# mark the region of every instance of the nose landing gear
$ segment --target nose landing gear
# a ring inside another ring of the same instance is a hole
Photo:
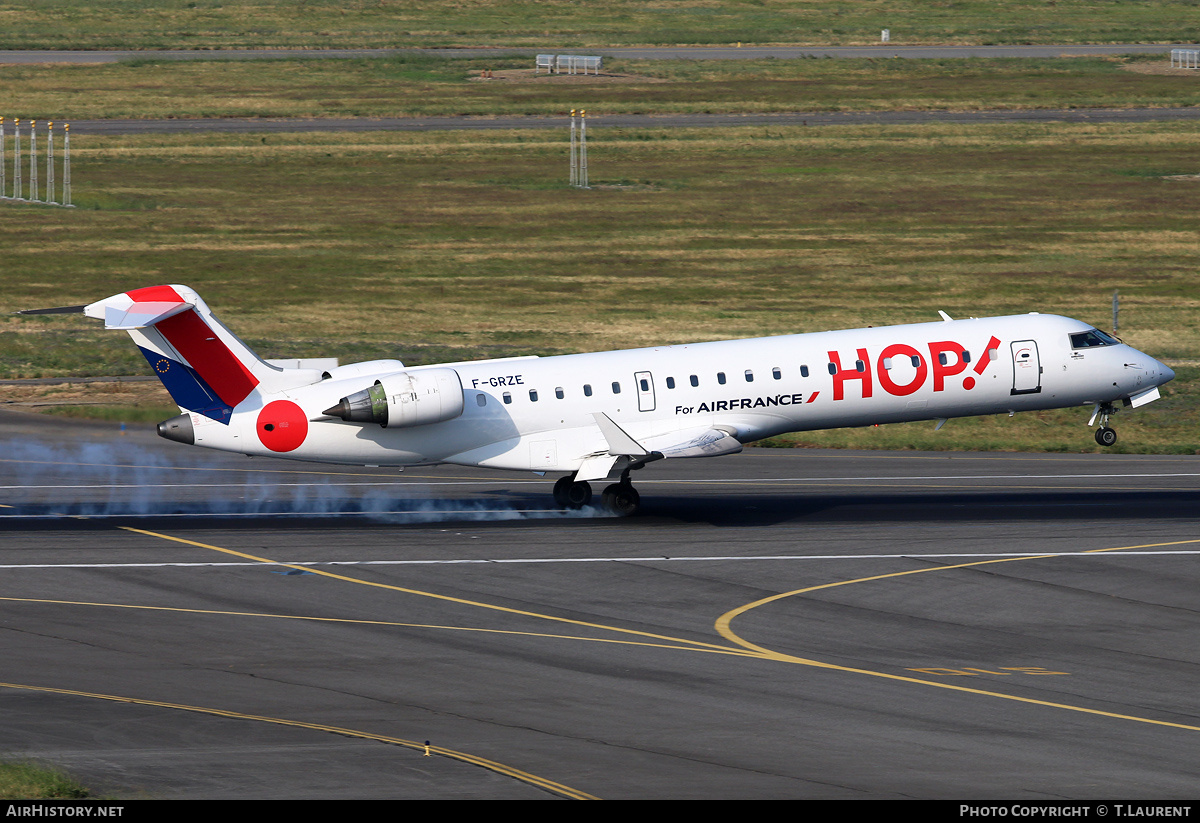
[[[1114,429],[1108,426],[1109,416],[1118,410],[1110,403],[1097,403],[1088,425],[1092,426],[1099,417],[1100,427],[1095,433],[1095,439],[1098,445],[1108,447],[1114,445],[1117,440],[1117,434]]]

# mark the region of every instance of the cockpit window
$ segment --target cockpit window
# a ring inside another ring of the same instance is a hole
[[[1114,345],[1119,344],[1119,341],[1110,335],[1096,329],[1093,329],[1089,331],[1077,333],[1070,335],[1072,348],[1077,349],[1090,348]]]

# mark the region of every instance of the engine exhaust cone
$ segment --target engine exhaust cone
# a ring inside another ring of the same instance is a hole
[[[328,416],[336,417],[347,420],[350,412],[347,400],[343,399],[338,404],[323,411],[322,414]]]
[[[195,446],[195,433],[190,415],[186,413],[181,414],[159,423],[157,429],[159,436],[172,441]]]
[[[341,399],[338,404],[324,411],[323,414],[339,418],[348,422],[374,423],[386,427],[388,423],[388,406],[386,393],[380,381],[376,381],[371,387]]]

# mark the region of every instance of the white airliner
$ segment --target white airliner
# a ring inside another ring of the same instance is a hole
[[[172,440],[226,451],[333,463],[401,467],[444,463],[565,475],[554,486],[554,498],[562,507],[581,508],[591,503],[593,481],[615,481],[602,492],[605,508],[630,515],[641,505],[629,473],[659,459],[714,456],[739,452],[745,443],[788,432],[911,421],[948,418],[1091,405],[1097,443],[1110,446],[1117,438],[1107,421],[1119,402],[1134,408],[1159,398],[1158,387],[1175,377],[1168,366],[1086,323],[1054,315],[1032,314],[938,322],[548,357],[524,357],[412,367],[393,359],[324,368],[288,367],[262,360],[220,322],[192,289],[175,284],[137,289],[87,305],[39,312],[81,311],[131,335],[183,413],[158,425],[159,435]]]

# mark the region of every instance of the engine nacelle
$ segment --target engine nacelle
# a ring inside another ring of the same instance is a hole
[[[460,416],[464,408],[463,390],[459,376],[455,370],[447,368],[437,368],[410,372],[400,372],[382,377],[368,388],[341,399],[338,405],[325,410],[324,414],[340,418],[348,422],[373,423],[386,427],[409,427],[443,422]]]

